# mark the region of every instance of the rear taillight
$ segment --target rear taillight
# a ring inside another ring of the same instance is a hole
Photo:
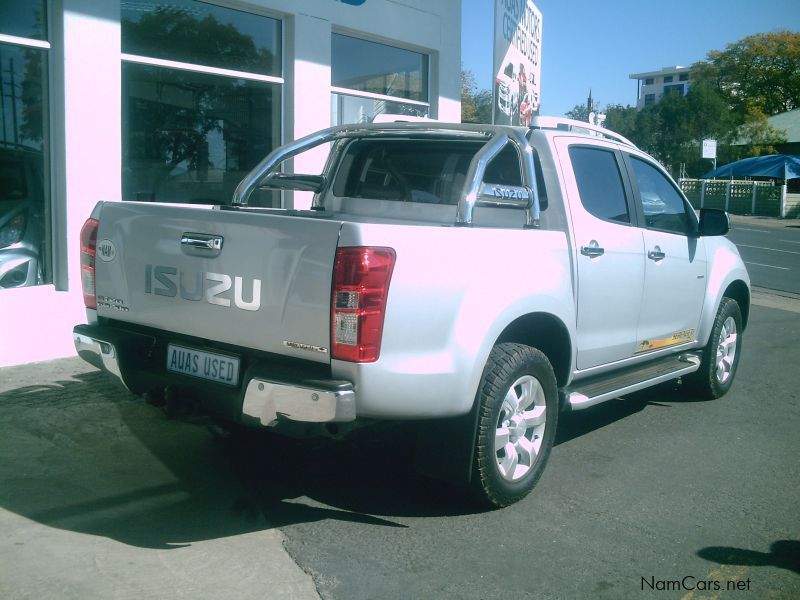
[[[81,275],[84,303],[87,308],[96,308],[95,262],[97,233],[99,222],[95,219],[90,218],[86,221],[81,230],[80,237],[80,255]]]
[[[333,282],[331,326],[332,330],[332,358],[354,362],[373,362],[379,359],[388,290],[397,254],[392,248],[372,247],[338,248],[336,253]]]

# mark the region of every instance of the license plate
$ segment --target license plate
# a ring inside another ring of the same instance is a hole
[[[233,386],[238,385],[239,368],[240,364],[238,357],[217,354],[177,345],[169,344],[167,353],[166,366],[167,370]]]

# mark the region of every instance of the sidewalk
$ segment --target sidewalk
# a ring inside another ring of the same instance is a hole
[[[283,533],[268,521],[258,501],[236,475],[237,466],[201,420],[175,421],[113,384],[112,379],[75,357],[0,369],[0,532],[0,598],[222,598],[319,599],[312,578],[299,568],[283,548]]]
[[[773,228],[783,228],[787,227],[796,228],[800,228],[800,219],[791,219],[793,218],[782,219],[774,217],[762,216],[749,216],[729,214],[730,220],[733,228],[740,227],[749,227],[751,226]]]

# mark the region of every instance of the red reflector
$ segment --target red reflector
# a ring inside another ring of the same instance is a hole
[[[81,275],[84,303],[87,308],[96,308],[95,264],[97,230],[100,223],[95,219],[90,218],[84,224],[80,233],[80,255]]]
[[[391,248],[373,247],[338,248],[336,253],[331,304],[331,334],[332,358],[354,362],[373,362],[379,359],[387,296],[396,257],[395,251]]]

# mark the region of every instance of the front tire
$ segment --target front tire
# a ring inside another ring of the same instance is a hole
[[[502,343],[493,348],[483,374],[476,400],[479,412],[472,478],[473,491],[481,502],[496,507],[507,506],[525,497],[534,487],[544,469],[554,441],[558,414],[558,395],[555,375],[548,358],[539,350],[522,344]]]
[[[684,378],[689,391],[705,399],[715,399],[721,397],[729,391],[735,377],[741,353],[742,338],[741,334],[743,330],[741,311],[737,302],[730,298],[724,297],[718,310],[707,346],[703,349],[700,369]]]

